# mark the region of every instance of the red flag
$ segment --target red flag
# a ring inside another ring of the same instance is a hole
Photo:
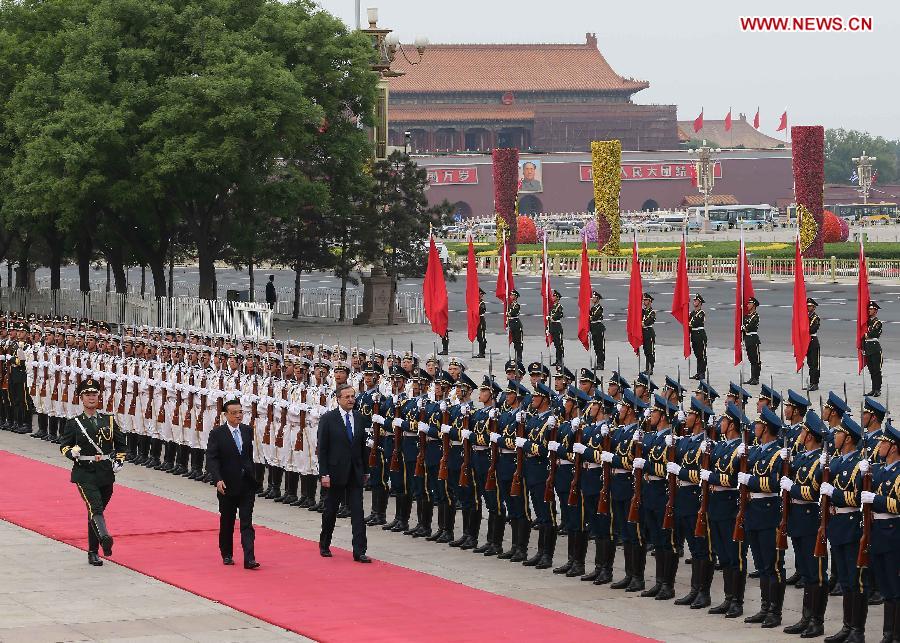
[[[671,314],[683,325],[683,353],[685,358],[690,357],[691,351],[689,329],[689,308],[690,302],[686,252],[686,242],[683,235],[679,258]]]
[[[785,110],[781,116],[780,123],[776,131],[783,131],[787,129],[787,113]]]
[[[862,238],[860,238],[859,261],[859,272],[857,296],[857,335],[858,361],[859,373],[861,373],[866,363],[864,355],[862,351],[862,340],[868,329],[868,305],[871,299],[869,289],[864,249]]]
[[[590,275],[590,271],[586,241],[586,236],[582,240],[581,271],[579,290],[579,306],[578,337],[585,349],[589,349],[589,336],[590,310],[592,290]]]
[[[753,121],[753,126],[755,129],[759,129],[760,125],[760,114],[759,109],[758,107]]]
[[[742,335],[741,331],[744,317],[747,312],[748,299],[755,296],[753,288],[743,235],[741,230],[740,244],[736,270],[736,292],[734,326],[734,365],[741,364],[743,358],[742,347]]]
[[[503,317],[504,329],[507,328],[507,312],[514,284],[508,246],[507,240],[504,235],[501,251],[497,283],[495,293],[496,297],[503,302]]]
[[[545,324],[545,337],[546,345],[549,346],[551,342],[549,330],[549,315],[551,303],[551,291],[547,249],[546,231],[544,233],[543,239],[542,260],[542,276],[541,280],[542,302],[542,307]]]
[[[792,341],[796,363],[797,371],[801,369],[807,354],[810,341],[809,318],[806,304],[807,296],[804,275],[799,233],[796,240],[794,271],[794,295],[792,321]]]
[[[479,310],[480,308],[479,285],[476,260],[473,241],[470,235],[468,247],[467,277],[466,286],[466,298],[468,330],[468,336],[471,342],[475,341],[480,320]]]
[[[693,127],[695,133],[700,131],[703,127],[703,108],[698,117],[694,121]]]
[[[730,108],[725,118],[724,127],[724,128],[726,132],[731,130],[732,128],[732,113]]]
[[[446,335],[448,323],[448,299],[443,269],[433,236],[430,236],[429,254],[423,287],[425,313],[431,324],[432,331],[440,336]]]
[[[643,296],[638,247],[638,243],[635,237],[633,244],[629,290],[629,297],[626,327],[628,340],[637,355],[643,343],[642,324],[642,304]]]

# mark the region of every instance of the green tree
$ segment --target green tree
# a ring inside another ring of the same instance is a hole
[[[864,151],[867,155],[878,157],[873,166],[878,170],[878,183],[893,183],[898,180],[900,164],[898,157],[900,153],[900,141],[888,140],[882,137],[875,137],[866,132],[841,129],[828,129],[825,133],[825,180],[829,183],[851,184],[850,178],[856,172],[856,165],[851,159],[860,156]]]

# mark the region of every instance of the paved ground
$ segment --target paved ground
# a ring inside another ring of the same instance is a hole
[[[83,552],[4,523],[0,523],[0,549],[7,563],[0,598],[0,641],[184,641],[273,641],[298,637],[227,608],[109,563],[101,569],[88,568]],[[475,587],[673,643],[700,641],[794,641],[779,630],[766,630],[665,603],[661,603],[524,567],[373,529],[369,531],[369,553],[376,558]],[[216,510],[211,487],[140,467],[128,466],[118,479],[121,484],[209,510]],[[256,523],[311,540],[318,538],[320,515],[260,500],[255,511]],[[57,465],[63,464],[54,445],[0,431],[0,448]],[[791,589],[785,601],[785,626],[796,621],[802,592]],[[758,608],[758,585],[752,580],[748,582],[745,612],[750,615]],[[349,524],[341,521],[335,535],[335,547],[350,548]],[[836,631],[840,604],[832,600],[826,629]],[[680,569],[677,593],[686,593],[689,569]],[[871,633],[880,626],[881,608],[871,608]],[[713,587],[714,599],[722,599],[721,580],[717,577]],[[615,576],[622,576],[622,562],[619,554]],[[257,551],[260,562],[266,565],[266,551]],[[563,558],[565,543],[561,540],[557,561]],[[116,597],[117,608],[111,611],[109,597]],[[652,558],[647,573],[652,576]]]

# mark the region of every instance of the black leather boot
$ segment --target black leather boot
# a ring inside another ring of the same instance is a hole
[[[645,584],[645,571],[647,552],[643,544],[638,543],[633,546],[633,575],[632,580],[625,592],[633,593],[644,590]]]
[[[691,561],[691,568],[690,591],[685,596],[674,601],[674,605],[692,605],[699,593],[700,589],[701,564],[703,561],[693,558]]]
[[[761,604],[760,609],[757,613],[747,617],[744,620],[745,623],[755,624],[759,624],[764,622],[771,606],[770,596],[771,586],[768,580],[764,579],[760,579],[760,586]]]
[[[538,525],[538,541],[537,550],[534,556],[533,556],[521,562],[525,566],[536,566],[541,561],[546,540],[546,531],[543,527],[543,525]]]
[[[625,569],[625,575],[621,580],[611,583],[610,588],[613,589],[626,589],[631,583],[633,576],[633,565],[634,559],[632,551],[635,545],[627,542],[623,544],[624,563]]]
[[[543,526],[544,536],[545,539],[543,551],[540,561],[535,566],[536,569],[548,569],[552,567],[553,560],[558,534],[554,525],[551,524]],[[583,572],[583,564],[579,574]]]
[[[732,567],[723,567],[722,571],[723,581],[724,599],[722,603],[708,610],[708,614],[720,615],[724,615],[728,613],[732,600],[733,602],[734,571]]]
[[[813,615],[813,600],[814,590],[819,586],[808,586],[804,587],[802,604],[801,617],[797,623],[783,628],[783,632],[789,634],[802,634],[808,627]]]
[[[786,587],[785,582],[780,582],[775,578],[770,578],[770,608],[768,614],[762,624],[761,628],[774,628],[781,625],[782,617],[782,609]]]
[[[588,543],[587,533],[583,531],[579,531],[574,534],[576,538],[575,557],[574,563],[572,567],[565,575],[570,578],[579,577],[585,574],[585,565]],[[572,538],[571,534],[568,538]]]
[[[553,569],[553,574],[565,574],[571,569],[574,563],[576,544],[576,534],[571,534],[567,539],[567,561],[558,567]]]
[[[747,575],[745,570],[740,570],[734,567],[732,571],[733,587],[733,599],[726,615],[726,618],[735,618],[740,617],[743,613],[743,604],[745,592]]]

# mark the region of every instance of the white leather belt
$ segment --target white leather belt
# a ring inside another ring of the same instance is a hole
[[[500,453],[505,454],[516,454],[516,450],[500,449]]]
[[[819,503],[817,502],[804,500],[800,499],[792,498],[791,500],[791,504],[802,505],[816,505]]]
[[[856,507],[838,507],[834,509],[835,514],[845,514],[858,512],[861,510]]]
[[[630,474],[630,471],[625,469],[617,468],[613,468],[612,471],[613,474],[618,475],[622,474],[625,475]]]
[[[774,493],[758,492],[751,492],[749,495],[750,499],[754,500],[757,499],[761,499],[770,498],[778,495]]]
[[[875,520],[887,520],[896,519],[900,518],[900,515],[888,513],[873,513],[871,517]]]
[[[485,446],[473,446],[473,449],[476,451],[485,451],[489,449],[489,447]]]
[[[687,487],[694,486],[694,487],[698,486],[697,484],[686,481],[680,480],[678,480],[678,486],[681,487]]]
[[[592,462],[584,462],[584,467],[587,469],[594,469],[602,467],[602,464],[600,464]]]

